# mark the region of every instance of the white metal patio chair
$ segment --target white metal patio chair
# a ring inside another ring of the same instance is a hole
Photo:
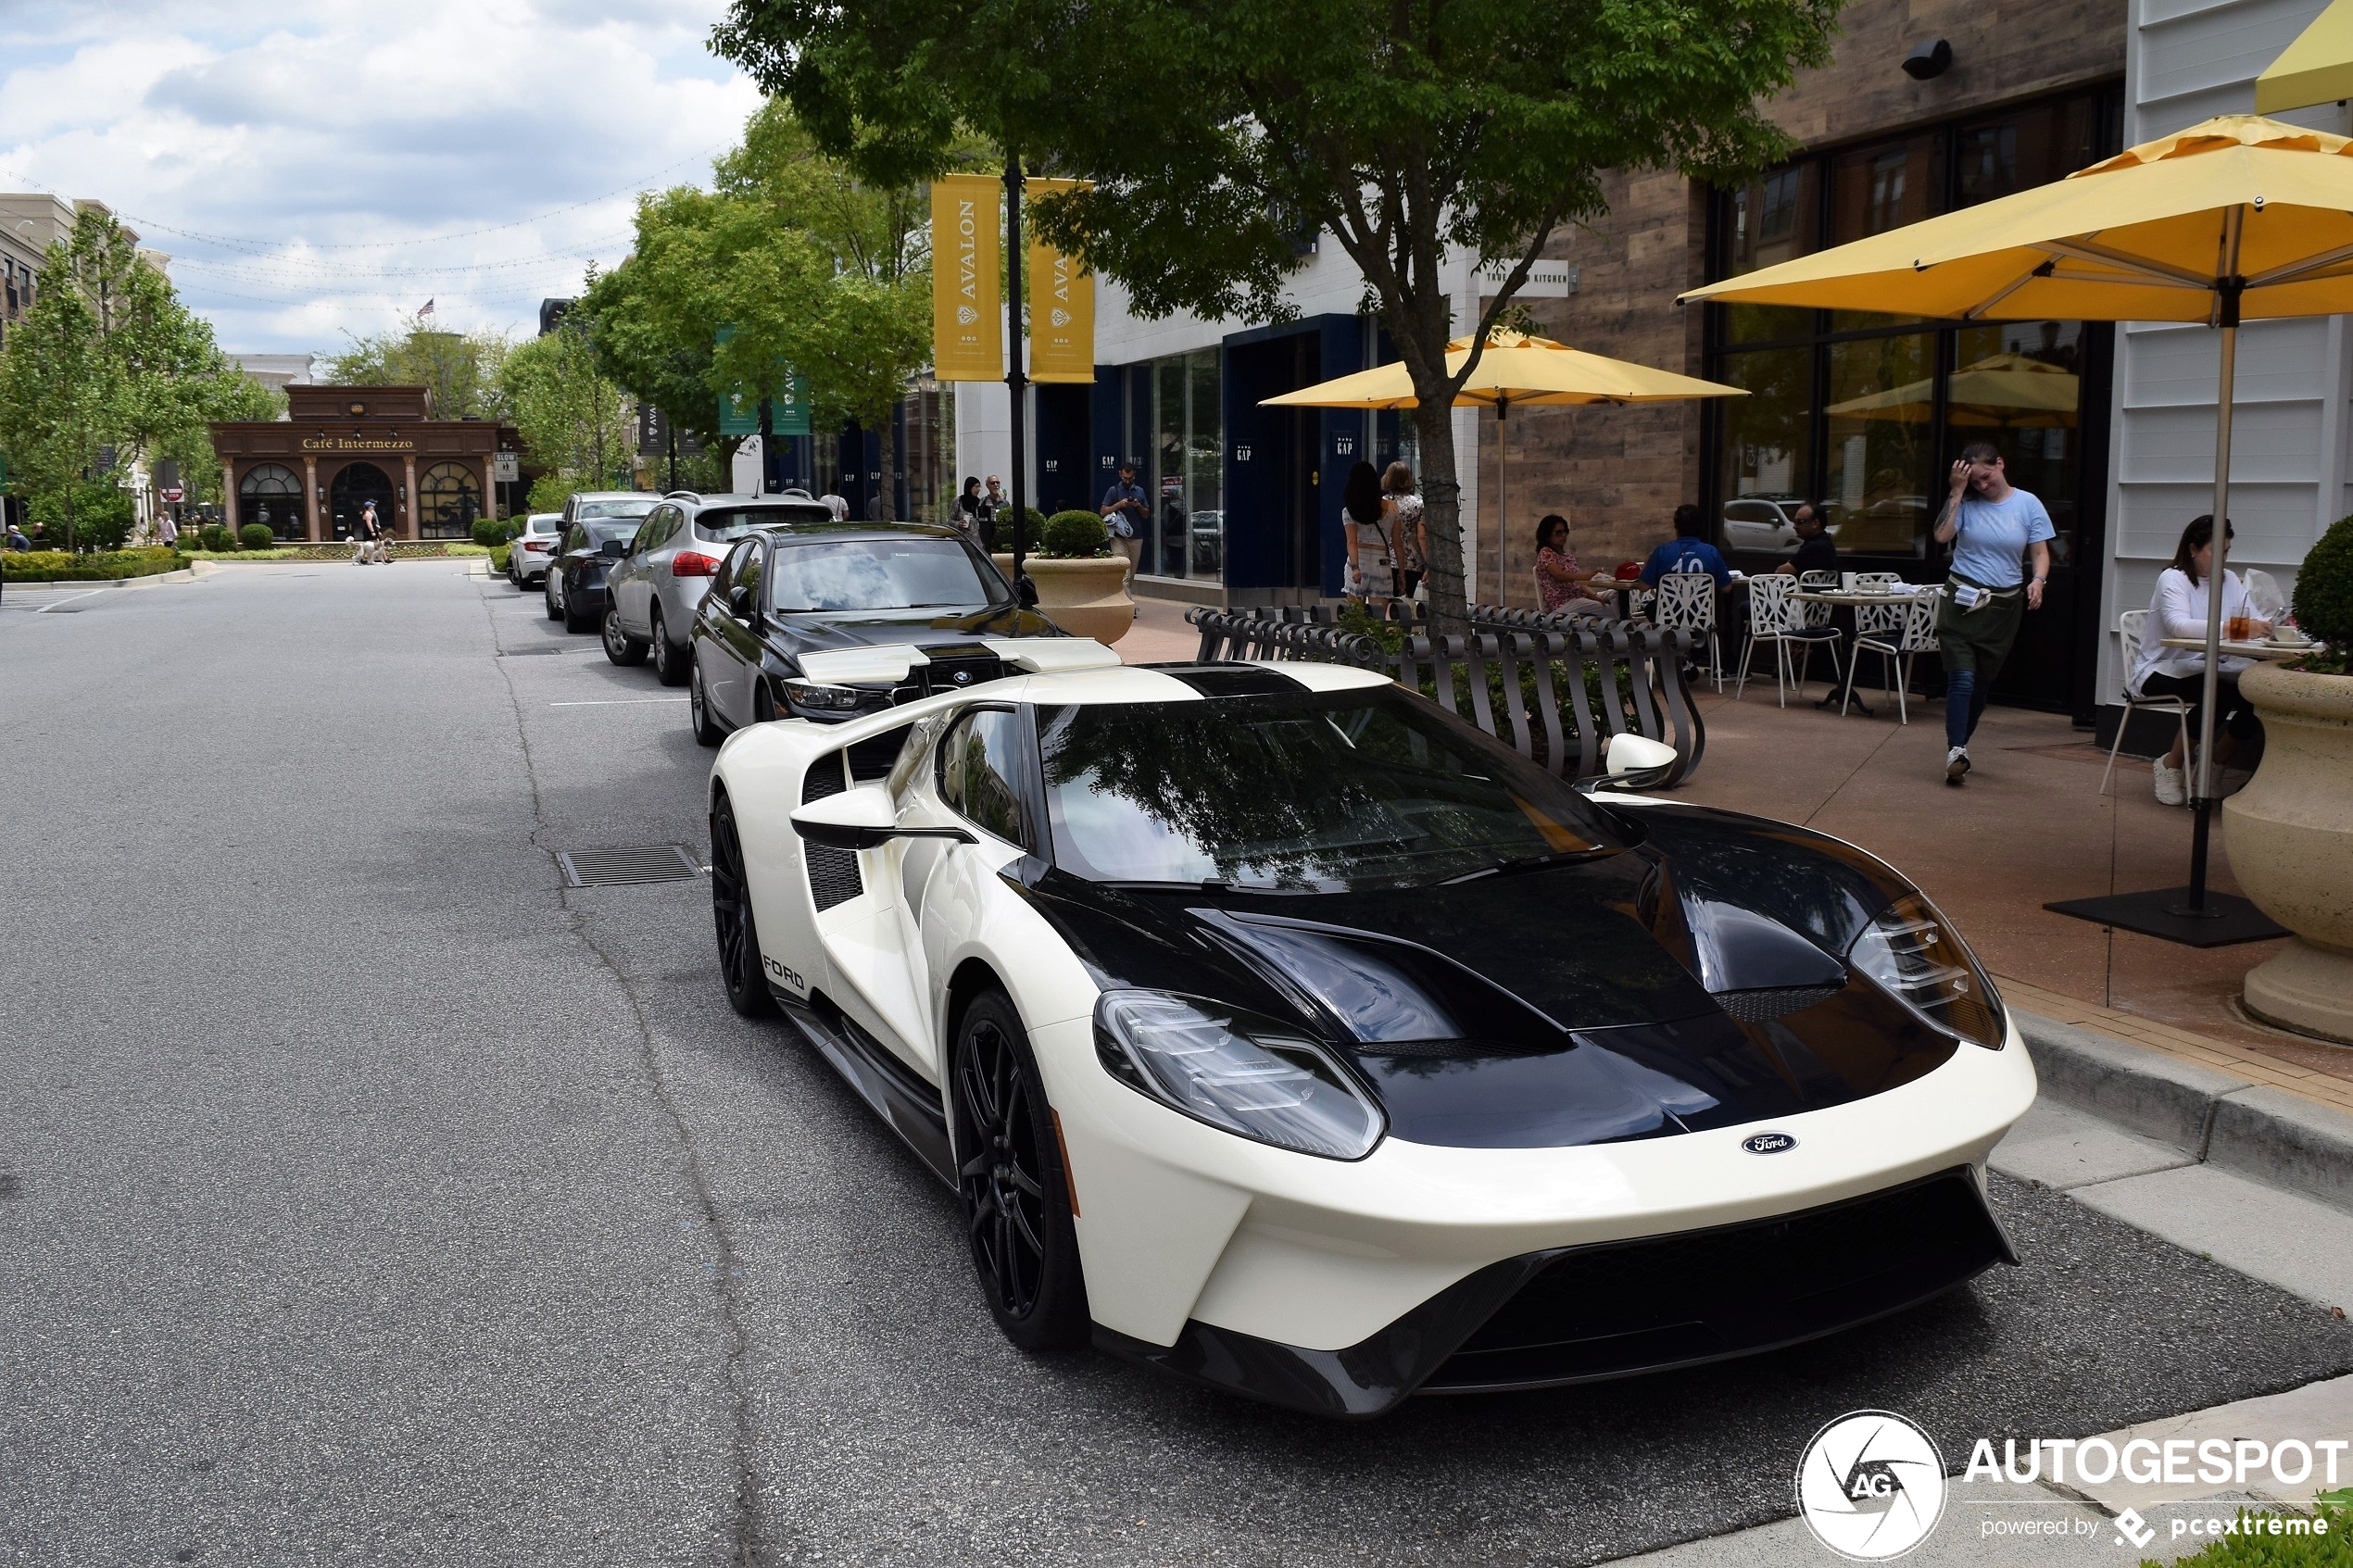
[[[1723,682],[1718,620],[1718,589],[1713,576],[1704,569],[1668,571],[1661,575],[1655,600],[1656,624],[1663,630],[1690,632],[1705,642],[1709,671],[1716,690],[1720,692]]]
[[[1805,680],[1810,672],[1811,653],[1818,646],[1830,652],[1834,686],[1839,673],[1839,632],[1828,626],[1809,627],[1803,612],[1806,607],[1793,596],[1798,583],[1787,576],[1774,573],[1750,577],[1750,629],[1734,699],[1741,699],[1753,667],[1754,656],[1759,643],[1771,643],[1776,656],[1777,699],[1785,708],[1787,686],[1795,684],[1802,697]],[[1793,645],[1804,649],[1804,658],[1793,679],[1789,651]]]
[[[2146,632],[2147,609],[2123,611],[2119,616],[2116,630],[2128,679],[2123,690],[2124,711],[2120,717],[2098,792],[2106,795],[2124,735],[2133,714],[2138,711],[2169,713],[2175,717],[2186,765],[2190,759],[2190,740],[2186,721],[2195,708],[2186,698],[2172,696],[2141,696],[2133,690],[2129,676]]]
[[[1892,695],[1899,709],[1899,723],[1908,725],[1907,695],[1914,661],[1919,654],[1938,650],[1934,624],[1938,590],[1922,591],[1905,603],[1856,607],[1856,640],[1850,655],[1850,670],[1840,712],[1846,713],[1861,657],[1868,652],[1882,661],[1883,691],[1892,685]],[[1890,583],[1900,581],[1892,573],[1886,575]]]

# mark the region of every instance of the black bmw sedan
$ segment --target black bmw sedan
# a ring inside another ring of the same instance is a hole
[[[994,564],[953,530],[933,526],[843,522],[764,530],[740,542],[725,559],[698,611],[691,632],[690,708],[697,739],[714,746],[729,730],[787,716],[835,722],[937,691],[962,689],[1008,673],[1005,641],[1064,635],[1050,620],[1020,603]]]
[[[641,520],[633,518],[589,519],[566,524],[557,553],[547,567],[544,590],[548,619],[563,621],[567,632],[592,632],[600,626],[608,603],[607,583],[610,568],[623,554]]]

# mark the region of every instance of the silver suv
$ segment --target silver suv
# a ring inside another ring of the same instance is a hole
[[[731,545],[756,530],[767,527],[832,521],[831,509],[815,500],[776,495],[710,495],[673,491],[656,504],[609,575],[608,607],[602,627],[605,650],[614,664],[634,665],[650,657],[663,684],[682,684],[688,679],[692,658],[690,640],[695,613]]]

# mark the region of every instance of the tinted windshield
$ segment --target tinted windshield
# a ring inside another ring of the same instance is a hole
[[[957,539],[912,536],[904,539],[816,540],[783,543],[774,553],[769,603],[776,612],[979,608],[1010,602],[1001,580],[992,571],[984,575],[976,557]]]
[[[658,502],[658,497],[647,496],[642,498],[626,498],[581,502],[575,509],[575,521],[599,518],[643,519]]]
[[[796,506],[770,506],[738,508],[710,508],[699,513],[694,518],[693,528],[700,537],[712,542],[732,542],[756,529],[795,523],[829,523],[834,521],[829,508],[812,504]]]
[[[1088,880],[1333,889],[1343,885],[1419,885],[1489,871],[1504,862],[1535,864],[1617,847],[1599,815],[1568,785],[1499,746],[1453,727],[1428,703],[1394,688],[1153,704],[1084,705],[1039,710],[1041,750],[1055,864]]]

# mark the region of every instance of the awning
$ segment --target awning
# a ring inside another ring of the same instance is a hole
[[[2353,97],[2353,0],[2334,0],[2256,81],[2256,109],[2259,114],[2269,115]]]

